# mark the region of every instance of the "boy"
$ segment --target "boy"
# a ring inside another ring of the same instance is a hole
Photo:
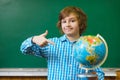
[[[86,24],[87,20],[86,15],[80,8],[76,7],[68,6],[70,7],[66,7],[62,10],[61,11],[59,16],[59,20],[57,25],[59,29],[60,29],[63,34],[64,35],[59,38],[56,37],[48,39],[46,37],[48,33],[48,31],[40,35],[39,35],[29,38],[22,43],[21,48],[22,53],[27,54],[32,54],[36,56],[40,56],[46,58],[48,63],[48,80],[88,80],[88,78],[87,77],[83,78],[78,77],[77,75],[81,73],[85,73],[85,70],[79,68],[79,63],[74,59],[72,51],[73,49],[73,44],[79,39],[81,35],[84,31],[86,28]],[[99,68],[96,68],[95,70],[98,76],[98,79],[100,80],[104,80],[104,75],[103,71]]]

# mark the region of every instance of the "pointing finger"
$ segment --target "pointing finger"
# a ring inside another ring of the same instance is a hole
[[[47,42],[53,45],[54,45],[56,44],[52,41],[47,39]]]

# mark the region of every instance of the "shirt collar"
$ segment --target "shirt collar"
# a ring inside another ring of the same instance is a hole
[[[65,34],[64,35],[60,37],[60,39],[62,42],[67,41],[69,41],[70,42],[68,38],[67,38]],[[76,41],[72,42],[70,43],[75,43]]]
[[[64,35],[60,37],[60,39],[62,42],[67,41],[69,41],[70,42],[66,36],[65,33]],[[76,43],[78,41],[75,41],[71,43]],[[82,36],[81,34],[80,37]]]
[[[65,36],[67,35],[64,35],[60,37],[60,40],[64,42],[64,41],[68,41],[67,37]]]

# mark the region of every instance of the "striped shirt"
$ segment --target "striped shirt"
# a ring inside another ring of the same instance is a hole
[[[34,54],[32,55],[43,57],[47,59],[48,65],[48,80],[88,80],[87,77],[82,78],[78,77],[78,74],[85,73],[85,70],[79,67],[80,64],[74,59],[73,53],[72,49],[73,51],[73,44],[76,42],[71,42],[67,39],[65,35],[64,35],[59,38],[55,37],[56,38],[51,38],[49,39],[55,43],[55,45],[48,44],[44,47],[41,47],[31,41],[32,37],[27,39],[22,43],[21,48],[22,53],[27,54]],[[92,70],[96,72],[98,76],[98,80],[104,80],[104,72],[100,69],[102,68],[97,68],[94,70]]]

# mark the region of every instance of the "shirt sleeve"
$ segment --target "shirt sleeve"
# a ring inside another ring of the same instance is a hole
[[[96,68],[95,70],[98,77],[98,80],[104,80],[104,75],[105,75],[102,69],[100,68]]]
[[[32,42],[32,37],[31,37],[27,39],[21,44],[21,45],[20,49],[23,54],[28,54],[37,56],[42,57],[46,57],[47,56],[46,52],[47,54],[47,47],[41,47],[38,45]]]

